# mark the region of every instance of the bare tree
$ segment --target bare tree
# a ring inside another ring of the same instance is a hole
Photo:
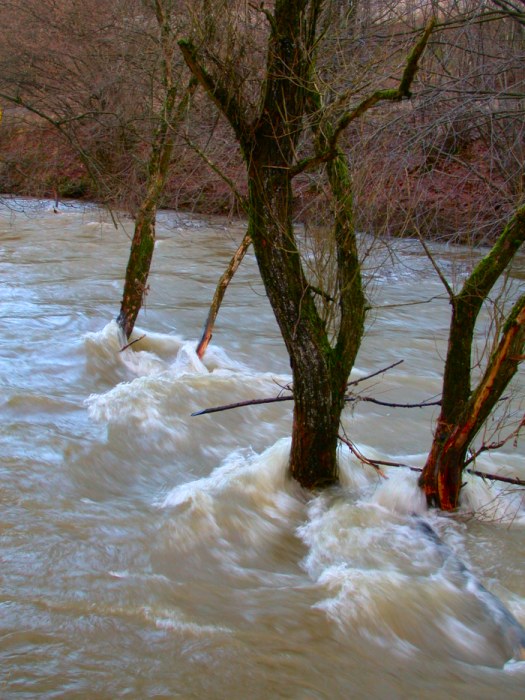
[[[124,204],[134,216],[135,223],[118,322],[126,338],[130,336],[148,287],[148,279],[155,239],[155,218],[166,187],[178,127],[184,118],[194,84],[182,85],[180,75],[182,64],[175,42],[176,32],[183,19],[174,0],[121,0],[117,3],[95,0],[89,2],[57,3],[50,1],[22,3],[15,1],[8,3],[7,22],[4,29],[8,51],[4,49],[0,96],[32,119],[30,128],[37,129],[36,117],[57,131],[82,162],[102,200]]]
[[[520,296],[509,311],[499,340],[477,385],[472,389],[472,363],[474,334],[479,313],[490,292],[506,270],[525,240],[525,208],[521,207],[514,215],[491,250],[475,267],[458,293],[454,293],[444,276],[439,272],[449,294],[452,312],[443,382],[441,409],[432,445],[420,482],[430,504],[446,510],[454,510],[458,505],[461,486],[462,473],[467,461],[467,452],[477,434],[493,411],[523,358],[525,339],[525,296]]]
[[[338,139],[347,126],[378,103],[386,100],[397,101],[407,97],[421,55],[431,31],[430,26],[410,55],[398,87],[375,90],[350,109],[343,109],[335,123],[324,111],[316,75],[316,54],[323,34],[331,29],[331,3],[320,0],[276,0],[273,10],[246,10],[242,18],[238,7],[230,8],[228,38],[240,40],[241,32],[249,36],[252,26],[260,28],[259,17],[263,15],[268,25],[263,69],[248,71],[246,60],[233,64],[231,46],[221,55],[213,54],[209,47],[187,40],[178,42],[188,67],[231,126],[244,158],[248,179],[248,232],[252,240],[262,279],[289,354],[293,374],[294,412],[290,469],[293,476],[305,487],[312,488],[330,485],[338,480],[336,449],[347,381],[362,337],[366,305],[362,286],[353,216],[351,185],[343,156],[338,147]],[[326,297],[324,290],[316,288],[310,283],[303,264],[293,224],[293,177],[327,163],[328,181],[334,200],[334,237],[337,265],[336,326],[328,329],[318,307],[318,297]],[[306,117],[315,112],[313,123],[314,144],[312,153],[300,158],[298,152],[306,126]],[[232,44],[236,55],[244,53],[242,43]]]
[[[173,151],[175,135],[188,107],[188,103],[196,84],[192,79],[181,96],[177,77],[174,73],[175,34],[173,27],[173,2],[169,0],[154,0],[155,14],[158,26],[164,93],[160,109],[154,118],[157,124],[148,159],[148,169],[145,191],[136,216],[134,232],[126,273],[123,296],[117,321],[126,337],[130,337],[145,296],[148,290],[148,279],[154,248],[156,215],[167,183]]]

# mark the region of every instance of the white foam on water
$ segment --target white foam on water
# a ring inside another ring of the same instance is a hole
[[[145,432],[154,428],[161,428],[165,423],[163,412],[161,408],[160,396],[164,386],[161,375],[154,377],[140,377],[130,382],[122,382],[106,393],[90,395],[85,403],[91,418],[97,421],[118,424],[133,425]]]
[[[219,345],[215,344],[210,344],[207,349],[203,359],[203,362],[210,372],[217,370],[229,370],[233,372],[247,373],[252,370],[245,364],[237,360],[229,355],[226,350]],[[194,346],[196,349],[197,343],[195,340]],[[286,381],[290,381],[289,377]]]
[[[452,640],[456,646],[463,650],[464,654],[470,654],[472,649],[482,649],[485,644],[485,637],[480,633],[475,631],[471,626],[460,620],[454,615],[447,614],[442,616],[441,624],[441,628],[446,635]]]
[[[525,490],[500,482],[493,481],[465,472],[462,477],[464,485],[461,492],[461,511],[467,514],[472,514],[479,520],[505,524],[514,526],[525,527]],[[516,476],[516,472],[510,473],[506,470],[498,470],[495,464],[476,467],[481,471],[486,471],[490,473],[500,473],[504,476]]]
[[[113,366],[123,366],[134,376],[153,376],[168,370],[177,376],[204,374],[220,370],[246,373],[252,371],[246,365],[230,357],[224,349],[216,345],[210,345],[202,361],[196,354],[197,341],[185,340],[178,335],[148,332],[136,327],[129,340],[125,340],[116,320],[112,320],[99,331],[87,333],[83,337],[89,366],[93,369],[106,369]],[[284,377],[283,382],[290,381]]]
[[[232,454],[208,476],[176,487],[165,497],[159,507],[172,510],[170,521],[170,540],[172,548],[179,551],[187,551],[204,546],[208,549],[220,548],[222,561],[229,558],[231,564],[235,564],[238,557],[251,558],[255,562],[264,543],[275,539],[279,533],[290,530],[290,521],[304,506],[287,475],[290,449],[290,439],[282,439],[259,455],[245,449]]]
[[[280,493],[285,491],[289,482],[287,473],[290,450],[290,439],[285,438],[280,440],[261,454],[256,454],[244,451],[235,452],[230,455],[223,465],[217,468],[207,477],[177,487],[166,497],[161,505],[165,508],[178,506],[182,504],[188,505],[196,499],[203,497],[219,498],[223,495],[229,497],[234,492],[240,495],[247,496],[254,501],[262,504],[273,503]]]
[[[503,668],[506,673],[517,676],[522,678],[525,684],[525,661],[510,660],[505,664]]]
[[[87,228],[92,228],[103,231],[111,232],[115,231],[115,225],[111,222],[105,222],[101,220],[99,221],[88,221],[83,225]]]
[[[259,449],[264,443],[264,435],[275,436],[274,424],[264,419],[264,409],[235,414],[231,412],[221,414],[219,418],[195,417],[191,415],[207,407],[254,398],[276,395],[286,379],[252,371],[233,361],[224,350],[217,348],[207,354],[203,363],[196,354],[194,342],[163,334],[150,334],[142,339],[138,330],[139,342],[119,353],[122,340],[117,324],[113,321],[100,331],[87,335],[85,341],[98,365],[97,369],[103,378],[115,385],[107,391],[91,394],[85,401],[89,416],[95,421],[107,424],[112,431],[112,438],[124,442],[136,444],[138,449],[153,449],[184,450],[184,456],[180,453],[186,467],[201,473],[205,466],[198,461],[204,456],[215,465],[231,448],[232,420],[237,426],[245,424],[247,437],[256,428]],[[201,425],[206,429],[205,439],[196,440],[195,435]]]
[[[128,349],[121,352],[121,362],[130,372],[137,376],[153,376],[162,373],[166,368],[165,363],[156,354],[146,351],[132,351]]]
[[[416,533],[412,519],[391,512],[373,502],[368,495],[357,500],[341,495],[331,496],[327,494],[314,499],[309,505],[309,517],[307,522],[299,528],[298,534],[308,546],[309,552],[303,563],[310,576],[317,580],[326,568],[351,562],[353,567],[365,570],[379,570],[386,566],[391,570],[404,570],[415,575],[432,573],[439,560],[438,555],[432,556],[434,546]]]
[[[189,619],[179,610],[172,608],[154,608],[145,606],[141,610],[142,615],[146,621],[152,623],[159,629],[182,633],[186,639],[202,639],[208,641],[210,637],[218,635],[223,636],[232,634],[232,630],[224,626],[207,625],[199,624]]]
[[[106,358],[112,358],[121,348],[121,333],[115,320],[112,320],[99,331],[86,333],[83,337],[87,354],[99,354],[103,352]]]
[[[171,366],[171,370],[178,378],[185,375],[208,374],[209,370],[197,355],[194,344],[189,342],[182,345],[174,361]]]
[[[309,550],[302,563],[310,578],[326,590],[317,604],[336,624],[344,636],[357,634],[391,650],[395,655],[406,656],[414,653],[429,654],[444,659],[453,658],[467,663],[501,667],[512,653],[502,620],[486,602],[478,586],[472,589],[472,576],[461,565],[453,566],[440,546],[420,528],[412,513],[425,511],[426,507],[417,491],[417,474],[392,470],[393,474],[376,489],[365,488],[359,493],[325,493],[312,500],[308,508],[308,521],[296,530]],[[430,521],[444,517],[433,514],[425,514]]]
[[[427,509],[426,499],[423,492],[418,485],[418,474],[407,469],[397,468],[386,469],[387,479],[382,481],[372,497],[370,501],[394,513],[409,515],[414,513],[421,514],[425,513]]]
[[[380,478],[377,471],[371,466],[364,465],[346,445],[341,444],[338,449],[338,459],[340,483],[343,488],[358,491],[365,489],[372,484],[377,484]],[[379,459],[383,457],[369,446],[355,445],[359,453],[363,454],[370,459]]]

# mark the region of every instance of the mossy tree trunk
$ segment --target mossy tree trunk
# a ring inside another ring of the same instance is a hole
[[[308,281],[295,237],[292,219],[293,210],[292,170],[303,121],[310,84],[317,17],[323,2],[281,2],[277,1],[269,40],[263,105],[251,142],[245,150],[247,156],[249,185],[249,229],[262,279],[290,358],[293,380],[294,404],[290,472],[300,484],[308,488],[323,487],[338,482],[336,452],[340,420],[348,376],[355,359],[331,346],[326,327],[315,303],[315,294]],[[358,347],[362,332],[362,322],[354,328]],[[359,299],[356,304],[362,309],[363,302]]]
[[[362,338],[366,306],[362,286],[353,219],[352,188],[345,159],[337,147],[337,137],[349,123],[381,100],[399,100],[409,95],[408,88],[415,72],[418,59],[431,31],[425,32],[425,39],[410,61],[410,77],[405,73],[398,89],[379,91],[340,118],[338,124],[328,129],[330,137],[314,136],[316,156],[296,160],[300,139],[305,133],[305,116],[311,112],[312,97],[318,95],[313,79],[316,47],[319,39],[317,23],[325,0],[276,0],[273,13],[261,7],[269,21],[266,68],[255,117],[248,117],[249,104],[224,75],[217,75],[208,70],[191,41],[180,41],[179,45],[190,70],[231,125],[241,148],[248,174],[248,233],[253,244],[262,280],[289,355],[293,379],[294,408],[290,470],[293,477],[303,486],[311,489],[330,485],[339,481],[336,452],[340,422],[348,380]],[[334,236],[337,254],[337,328],[328,330],[314,298],[319,292],[308,281],[293,227],[293,177],[307,168],[316,167],[325,162],[334,203]]]
[[[196,84],[192,81],[181,98],[173,73],[173,56],[176,46],[171,25],[171,14],[162,0],[155,0],[155,10],[160,33],[163,79],[165,95],[161,110],[157,117],[158,122],[149,156],[146,186],[144,195],[135,218],[134,232],[126,271],[123,296],[117,321],[126,338],[130,337],[148,289],[148,279],[154,250],[156,230],[156,217],[166,185],[173,151],[176,130],[183,117]]]
[[[206,71],[198,59],[194,47],[188,42],[181,42],[181,48],[191,70],[230,122],[239,141],[247,167],[248,179],[248,233],[252,242],[263,282],[289,354],[293,377],[294,411],[290,468],[293,476],[305,487],[314,488],[336,483],[338,479],[336,452],[339,426],[347,380],[355,356],[343,351],[343,341],[332,348],[326,328],[315,303],[314,292],[308,282],[295,236],[292,216],[293,200],[292,181],[296,150],[302,132],[313,57],[317,17],[323,3],[304,0],[277,0],[270,22],[266,72],[262,90],[260,112],[252,123],[245,122],[245,110],[226,86],[219,83]],[[351,330],[357,348],[362,332],[364,304],[360,298],[353,305],[340,303],[346,317],[348,308],[358,307],[360,320]],[[345,321],[345,329],[353,324]]]
[[[447,510],[455,510],[459,501],[462,473],[470,444],[496,405],[516,371],[523,351],[523,298],[519,299],[508,316],[498,347],[490,359],[486,371],[475,389],[471,390],[471,368],[474,333],[478,315],[491,290],[508,266],[525,239],[525,206],[516,212],[489,253],[478,263],[458,294],[450,294],[452,312],[442,392],[442,404],[431,449],[420,480],[429,504]]]

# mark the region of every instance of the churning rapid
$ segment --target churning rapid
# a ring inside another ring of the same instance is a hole
[[[57,215],[46,202],[6,201],[0,210],[1,319],[1,500],[0,697],[5,698],[171,698],[221,700],[284,698],[298,700],[459,698],[518,699],[525,695],[525,662],[513,661],[513,631],[491,593],[524,625],[525,621],[524,507],[521,493],[468,475],[461,513],[452,517],[428,512],[416,485],[417,473],[399,468],[386,469],[386,478],[341,450],[342,485],[315,498],[287,478],[291,405],[280,402],[191,418],[193,412],[212,406],[276,395],[290,380],[286,356],[251,255],[243,262],[226,296],[210,348],[201,363],[194,350],[216,282],[244,232],[242,224],[167,213],[161,215],[149,295],[134,338],[146,337],[122,352],[115,321],[129,246],[129,222],[115,230],[109,218],[95,207],[61,206]],[[370,271],[377,265],[368,293],[374,305],[354,378],[362,377],[402,359],[403,364],[358,385],[361,394],[392,401],[419,401],[438,395],[449,310],[441,284],[416,243],[409,241],[370,256]],[[347,432],[365,455],[421,467],[431,439],[433,409],[394,409],[356,402],[345,416]],[[478,459],[477,468],[524,477],[523,449],[511,445]],[[442,250],[440,264],[460,275],[468,250]]]

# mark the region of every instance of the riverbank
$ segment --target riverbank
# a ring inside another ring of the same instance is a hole
[[[468,243],[493,241],[513,209],[514,197],[511,188],[482,138],[463,139],[435,136],[431,142],[422,142],[401,156],[398,148],[391,148],[392,141],[386,134],[375,140],[372,149],[366,137],[359,146],[347,147],[350,162],[363,164],[353,167],[357,226],[362,229],[393,237],[413,236],[419,233],[430,239]],[[134,214],[139,205],[145,178],[146,145],[111,151],[105,145],[83,160],[76,149],[52,126],[21,122],[15,114],[6,114],[0,132],[0,191],[11,195],[52,198],[59,200],[71,198],[111,205]],[[231,216],[243,215],[240,205],[227,183],[206,164],[195,151],[181,145],[174,160],[161,208],[210,215],[217,214]],[[320,222],[330,204],[320,175],[305,175],[295,180],[296,194],[295,206],[298,220]],[[213,159],[243,194],[246,190],[244,167],[233,142],[225,137],[215,149]]]

